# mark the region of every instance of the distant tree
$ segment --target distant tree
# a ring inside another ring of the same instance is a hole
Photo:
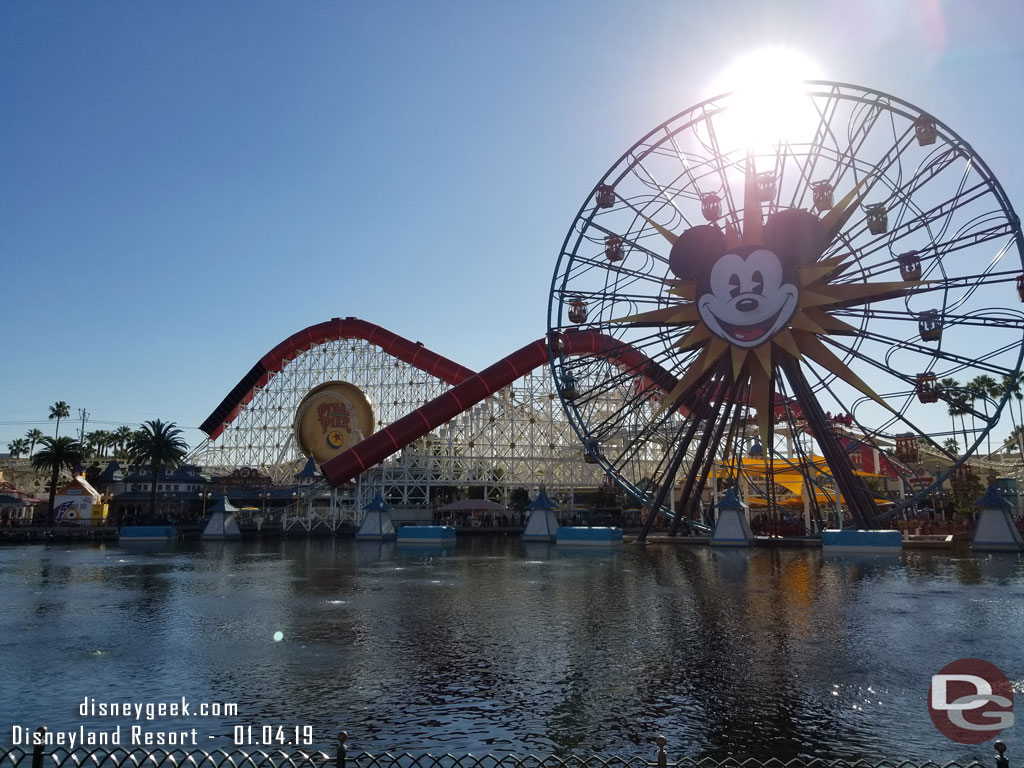
[[[100,479],[102,475],[102,467],[96,462],[94,462],[86,469],[85,474],[86,480],[94,487],[98,487]]]
[[[522,512],[526,510],[531,502],[528,491],[522,487],[516,487],[511,490],[509,498],[509,503],[512,508],[517,511]]]
[[[86,434],[86,444],[94,456],[101,458],[107,456],[107,450],[113,443],[113,436],[109,431],[103,430],[96,430]]]
[[[42,440],[44,436],[43,432],[37,428],[32,428],[26,434],[26,438],[30,443],[29,456],[31,456],[34,452],[36,444]]]
[[[1016,447],[1023,451],[1024,451],[1024,425],[1019,425],[1014,427],[1013,431],[1004,439],[1004,447],[1010,449]]]
[[[959,444],[955,438],[947,438],[942,444],[942,448],[955,457],[959,455]]]
[[[125,452],[132,439],[134,432],[130,426],[122,425],[115,430],[112,434],[114,441],[114,448],[118,455],[124,455]]]
[[[29,452],[29,441],[23,438],[19,438],[9,442],[7,447],[11,457],[16,459]]]
[[[992,398],[1002,395],[1002,385],[990,376],[986,374],[982,374],[971,380],[967,385],[967,389],[973,399],[981,400],[984,408],[986,422],[988,421],[989,413],[989,403]],[[987,447],[988,454],[991,454],[991,441],[989,432]]]
[[[173,422],[165,423],[158,419],[145,422],[135,435],[128,449],[128,455],[131,462],[138,466],[148,466],[150,471],[151,487],[150,520],[155,519],[156,511],[157,483],[162,466],[171,471],[179,466],[187,454],[188,445],[181,437],[181,431]]]
[[[1013,428],[1011,435],[1004,444],[1004,449],[1017,448],[1024,462],[1024,440],[1021,439],[1022,433],[1020,429],[1024,424],[1024,391],[1022,391],[1022,377],[1020,373],[1015,373],[1003,378],[1000,387],[1000,394],[1009,394],[1007,410],[1009,411]],[[1017,413],[1014,412],[1014,401],[1017,406]]]
[[[54,501],[60,474],[65,469],[72,470],[83,462],[84,450],[80,443],[70,437],[56,438],[44,437],[40,442],[43,447],[32,456],[32,466],[39,470],[50,472],[49,504],[47,518],[48,524],[52,524],[54,520]]]
[[[59,401],[50,407],[50,412],[48,418],[51,420],[56,419],[55,438],[59,436],[59,426],[61,418],[66,418],[70,416],[70,406],[64,401]]]
[[[973,412],[971,400],[966,388],[952,378],[944,378],[938,382],[939,394],[947,404],[953,427],[953,433],[956,434],[956,417],[960,415],[962,434],[965,446],[968,445],[966,428],[964,416]]]

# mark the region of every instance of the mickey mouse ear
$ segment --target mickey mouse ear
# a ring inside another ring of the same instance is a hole
[[[680,279],[694,279],[706,273],[711,263],[725,253],[725,240],[719,228],[708,225],[699,225],[684,232],[678,237],[671,250],[669,261],[671,272]]]
[[[765,246],[774,252],[784,263],[799,264],[808,264],[818,259],[824,251],[828,243],[824,227],[819,219],[809,212],[798,209],[786,209],[769,217],[764,227],[763,239]]]

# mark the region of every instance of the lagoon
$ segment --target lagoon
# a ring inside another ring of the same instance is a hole
[[[196,728],[198,748],[264,747],[263,738],[332,751],[338,730],[347,730],[352,750],[653,755],[652,736],[665,735],[671,755],[965,760],[990,758],[992,744],[958,745],[942,737],[930,720],[925,702],[931,676],[955,658],[982,657],[1003,669],[1019,693],[1024,687],[1019,635],[1024,623],[1024,558],[1015,554],[978,555],[912,551],[896,556],[833,556],[814,550],[725,551],[655,544],[597,551],[485,536],[435,548],[337,539],[296,539],[211,543],[13,546],[0,548],[0,646],[5,666],[0,694],[0,744],[9,745],[14,727],[97,732],[140,726],[143,734],[167,734]],[[114,716],[82,704],[129,705]],[[165,708],[184,700],[188,714]]]

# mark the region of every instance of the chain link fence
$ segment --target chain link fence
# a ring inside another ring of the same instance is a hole
[[[473,755],[389,753],[349,753],[346,734],[342,732],[334,754],[321,751],[272,751],[153,749],[48,749],[44,744],[28,749],[19,748],[0,749],[0,768],[1010,768],[1005,745],[1001,740],[994,743],[996,752],[991,761],[964,763],[917,762],[893,760],[833,760],[807,759],[779,760],[688,758],[670,759],[664,737],[656,737],[657,749],[648,757],[524,755],[496,754]]]

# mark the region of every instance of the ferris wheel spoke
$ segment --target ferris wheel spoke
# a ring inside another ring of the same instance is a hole
[[[687,154],[683,152],[678,143],[676,134],[668,131],[666,126],[664,131],[674,153],[683,169],[683,173],[690,179],[690,186],[693,188],[698,199],[702,196],[702,186],[699,179],[695,176],[691,163],[687,159]]]
[[[870,136],[876,123],[883,113],[882,108],[876,104],[861,104],[867,111],[861,122],[855,124],[851,123],[850,130],[847,135],[846,148],[839,149],[835,163],[839,171],[836,177],[834,186],[838,187],[844,180],[847,171],[854,172],[854,184],[861,182],[855,172],[859,167],[856,159]]]
[[[1008,328],[1024,332],[1024,313],[1005,310],[1013,316],[994,314],[990,316],[983,314],[962,314],[947,312],[940,313],[944,324],[959,326],[971,326],[997,328]],[[879,320],[907,322],[917,325],[921,319],[920,314],[906,310],[885,310],[864,306],[864,307],[837,309],[829,314],[842,318]]]
[[[814,172],[824,151],[826,140],[831,139],[832,144],[837,147],[839,143],[830,126],[832,118],[839,106],[839,101],[830,94],[826,96],[824,108],[820,106],[817,99],[812,99],[811,102],[819,118],[815,133],[803,156],[805,160],[802,164],[794,149],[787,142],[787,151],[793,154],[794,159],[800,171],[800,176],[804,183],[798,186],[790,203],[790,207],[803,208],[806,201],[806,193],[812,187]]]
[[[608,279],[617,280],[623,277],[631,277],[639,283],[661,286],[664,284],[662,280],[642,271],[625,266],[620,263],[612,264],[605,259],[598,257],[579,257],[574,265],[574,272],[566,273],[566,280],[584,278],[589,272],[595,272],[606,280]]]
[[[928,347],[905,341],[901,341],[879,334],[869,333],[866,337],[890,345],[891,350],[886,357],[886,364],[879,363],[870,356],[862,354],[857,350],[841,343],[833,338],[824,338],[823,341],[856,357],[863,362],[874,365],[896,377],[911,382],[911,374],[897,372],[888,363],[888,358],[892,353],[901,349],[922,354],[931,358],[954,364],[956,367],[944,373],[949,374],[968,369],[972,369],[1002,376],[1009,375],[1012,369],[985,362],[990,358],[998,356],[1020,349],[1020,342],[1012,342],[978,357],[969,357],[952,353],[941,349]]]
[[[710,137],[713,162],[719,177],[720,184],[728,210],[728,216],[731,221],[732,226],[738,229],[740,224],[737,212],[742,210],[742,206],[737,206],[733,193],[732,186],[729,182],[727,167],[733,163],[728,163],[720,148],[716,130],[713,121],[709,118],[713,116],[717,117],[719,113],[712,115],[705,114],[705,123]]]
[[[991,211],[977,216],[965,224],[949,240],[936,237],[926,246],[915,250],[915,255],[922,260],[945,256],[956,251],[1003,237],[1013,236],[1015,226],[996,211]],[[979,184],[971,190],[975,196],[940,204],[892,230],[889,237],[873,245],[859,249],[859,256],[863,262],[878,253],[887,259],[880,263],[888,268],[896,263],[886,257],[893,243],[932,225],[935,219],[942,217],[950,221],[957,208],[955,204],[959,202],[965,206],[990,192],[987,184]],[[873,276],[869,269],[847,272],[851,279]],[[990,226],[974,229],[989,222]]]
[[[658,181],[651,171],[648,170],[641,159],[637,159],[634,168],[640,168],[664,200],[663,204],[671,207],[675,213],[686,226],[691,226],[689,219],[686,215],[676,204],[676,196],[670,194],[667,188]],[[649,220],[637,211],[645,220]]]
[[[593,403],[601,404],[608,398],[624,390],[629,391],[637,389],[636,382],[644,377],[643,371],[639,367],[627,370],[620,370],[616,367],[616,372],[603,378],[600,384],[580,392],[573,399],[577,409],[583,409]],[[568,376],[573,376],[574,382],[578,378],[586,379],[587,375],[586,370],[571,369],[567,366]],[[609,360],[608,365],[613,365]]]

